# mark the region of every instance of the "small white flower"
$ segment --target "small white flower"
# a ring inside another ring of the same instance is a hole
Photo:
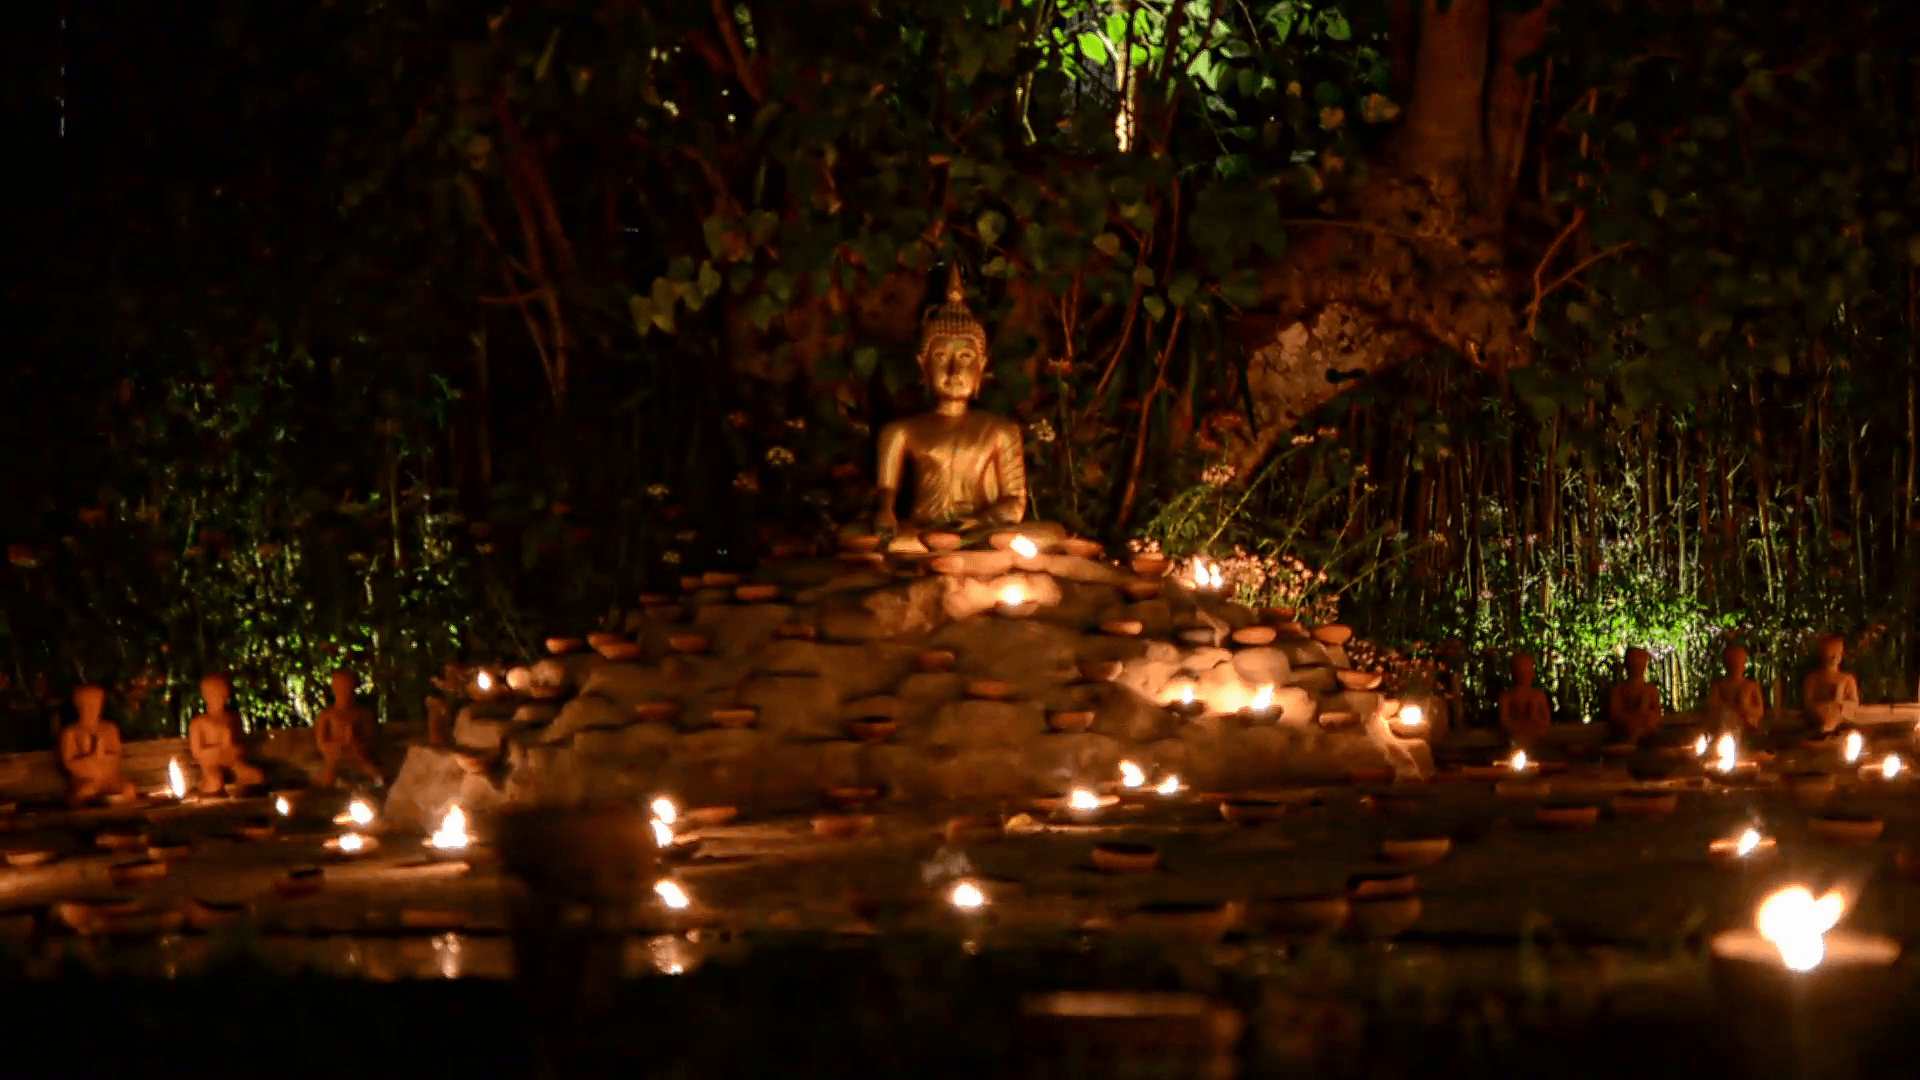
[[[794,463],[794,454],[786,447],[776,446],[768,449],[766,456],[767,463],[776,467],[783,467]]]
[[[662,562],[671,565],[677,565],[681,560],[681,556],[679,552],[672,550],[662,551],[661,558]]]
[[[743,471],[736,476],[733,482],[734,489],[751,494],[759,491],[759,486],[757,476],[751,472]]]
[[[1210,486],[1224,486],[1232,482],[1235,476],[1235,468],[1229,463],[1218,463],[1207,467],[1203,472],[1202,477],[1203,483]]]
[[[795,417],[786,421],[786,426],[793,431],[803,431],[806,427],[806,420],[802,417]]]
[[[1321,125],[1324,129],[1333,130],[1339,128],[1344,121],[1344,110],[1334,106],[1325,106],[1320,109],[1319,117]]]
[[[665,499],[670,494],[670,490],[667,485],[660,483],[656,483],[646,487],[646,494],[651,497],[657,499]]]
[[[1055,440],[1056,433],[1049,420],[1045,418],[1041,418],[1033,423],[1029,429],[1035,440],[1040,443],[1049,443]]]

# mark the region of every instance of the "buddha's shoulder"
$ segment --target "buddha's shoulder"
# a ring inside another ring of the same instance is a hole
[[[970,422],[981,430],[1004,436],[1006,435],[1019,436],[1021,432],[1021,426],[1018,422],[995,413],[979,410],[969,412]]]

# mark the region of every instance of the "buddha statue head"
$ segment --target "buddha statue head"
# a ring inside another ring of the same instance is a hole
[[[987,334],[983,325],[968,307],[958,263],[951,267],[945,303],[929,311],[924,322],[917,358],[927,385],[937,399],[942,412],[964,411],[967,402],[979,392],[988,358]]]
[[[1647,649],[1633,645],[1626,650],[1624,660],[1629,677],[1635,682],[1644,681],[1650,660],[1650,654]]]
[[[1816,650],[1823,670],[1830,672],[1838,671],[1844,657],[1845,643],[1843,638],[1834,634],[1826,634],[1817,641]]]
[[[223,671],[206,674],[200,681],[199,685],[208,713],[222,713],[232,698],[232,684],[230,679]]]

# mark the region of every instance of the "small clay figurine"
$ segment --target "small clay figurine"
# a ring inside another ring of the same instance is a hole
[[[1531,655],[1521,653],[1513,655],[1512,664],[1514,684],[1502,692],[1498,700],[1499,723],[1514,742],[1523,746],[1529,745],[1546,733],[1551,724],[1551,707],[1545,692],[1533,685],[1536,663]]]
[[[322,787],[334,785],[341,764],[350,764],[380,783],[384,783],[384,778],[373,761],[374,717],[370,711],[354,700],[359,678],[353,673],[343,669],[332,672],[331,683],[334,703],[320,713],[315,722],[315,738],[325,766],[319,782]]]
[[[1765,713],[1764,699],[1758,682],[1747,675],[1748,653],[1744,647],[1736,644],[1728,646],[1724,653],[1726,676],[1711,685],[1707,709],[1709,722],[1722,732],[1739,728],[1756,731],[1761,728]]]
[[[232,683],[225,674],[206,675],[199,683],[207,711],[193,718],[189,725],[188,738],[190,753],[200,770],[200,793],[206,795],[218,794],[223,788],[230,774],[234,783],[242,787],[258,786],[266,781],[262,770],[246,761],[240,721],[236,712],[229,707],[232,695]]]
[[[1646,674],[1651,655],[1642,647],[1629,647],[1624,657],[1629,678],[1613,685],[1609,690],[1608,703],[1609,719],[1627,741],[1637,742],[1657,730],[1664,718],[1659,689],[1648,681]]]
[[[88,684],[76,688],[72,698],[79,718],[61,731],[59,746],[60,760],[69,777],[69,798],[76,805],[98,797],[134,795],[136,786],[122,774],[123,746],[118,726],[102,717],[105,693],[100,685]]]
[[[1821,639],[1819,646],[1821,666],[1807,676],[1803,684],[1803,707],[1818,723],[1823,734],[1833,732],[1839,725],[1855,720],[1860,700],[1857,678],[1840,667],[1844,654],[1844,643],[1841,637],[1830,635]]]

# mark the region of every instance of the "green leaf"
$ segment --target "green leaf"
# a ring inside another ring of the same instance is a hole
[[[1136,268],[1132,276],[1134,284],[1143,288],[1151,288],[1155,283],[1155,275],[1150,267],[1143,265]]]
[[[1006,223],[1005,217],[999,211],[989,210],[981,213],[976,220],[976,225],[983,246],[991,247],[1003,233]]]
[[[703,301],[719,291],[722,285],[721,276],[711,261],[701,263],[697,282],[701,297]]]
[[[1104,65],[1107,58],[1107,51],[1104,43],[1098,35],[1091,32],[1084,32],[1079,35],[1078,43],[1081,53],[1092,65]]]
[[[1668,207],[1668,196],[1666,192],[1658,189],[1648,191],[1648,197],[1654,216],[1664,218]]]
[[[984,62],[984,52],[977,45],[969,45],[962,49],[960,59],[956,69],[962,82],[970,84],[978,74]]]
[[[1165,316],[1167,307],[1165,300],[1157,295],[1148,295],[1142,298],[1142,305],[1151,320],[1157,322]]]
[[[1168,287],[1168,299],[1176,305],[1185,306],[1198,288],[1198,280],[1196,275],[1189,271],[1181,271],[1174,276]]]
[[[653,312],[651,300],[647,297],[636,293],[630,297],[629,303],[631,316],[638,336],[644,337],[652,330]]]
[[[862,380],[870,378],[877,364],[879,355],[876,347],[867,346],[856,350],[853,357],[853,369],[856,376]]]
[[[981,272],[983,276],[999,278],[1007,275],[1010,269],[1006,259],[1001,256],[996,256],[981,267]]]
[[[1121,239],[1116,235],[1109,232],[1103,232],[1093,239],[1093,247],[1110,257],[1117,257],[1121,250]]]
[[[749,238],[754,246],[763,245],[771,239],[778,226],[779,220],[776,214],[766,210],[756,210],[749,218]]]

